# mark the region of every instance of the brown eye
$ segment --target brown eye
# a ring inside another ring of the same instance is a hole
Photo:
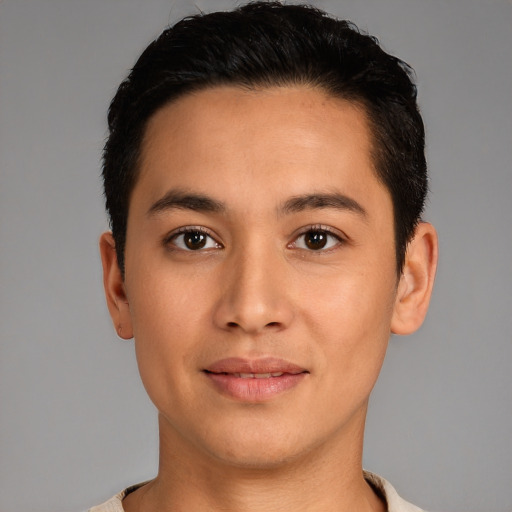
[[[304,236],[304,242],[307,247],[312,250],[319,250],[324,248],[327,244],[328,238],[328,234],[323,231],[308,231]]]
[[[310,229],[299,236],[293,243],[294,248],[312,251],[321,251],[333,248],[343,243],[343,239],[331,232],[325,229]]]
[[[204,249],[220,248],[220,245],[207,233],[197,229],[187,229],[171,237],[169,241],[171,244],[180,249],[187,251],[198,251]]]
[[[207,235],[201,232],[197,231],[192,231],[184,234],[184,243],[188,249],[193,250],[202,249],[206,245],[207,239]]]

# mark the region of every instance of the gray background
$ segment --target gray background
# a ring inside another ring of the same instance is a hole
[[[171,21],[198,10],[232,7],[233,1],[107,0],[4,0],[0,2],[0,240],[0,511],[5,512],[76,512],[101,501],[130,484],[154,476],[157,465],[156,414],[139,382],[131,343],[117,340],[104,305],[97,242],[100,232],[106,228],[99,175],[107,106],[116,88],[143,47]],[[442,259],[429,318],[416,336],[393,339],[383,372],[375,391],[369,415],[364,466],[387,477],[406,498],[429,510],[501,512],[512,509],[512,169],[512,1],[503,0],[327,0],[314,3],[361,26],[380,38],[385,48],[411,63],[417,71],[421,105],[428,130],[428,152],[432,181],[427,217],[439,228]]]

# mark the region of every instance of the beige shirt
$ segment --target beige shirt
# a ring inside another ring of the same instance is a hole
[[[372,473],[365,471],[364,474],[365,478],[368,482],[376,491],[380,495],[387,501],[388,512],[423,512],[421,509],[407,502],[401,498],[391,484],[384,479]],[[123,491],[101,505],[91,508],[88,512],[124,512],[122,501],[125,496],[145,484],[138,484]]]

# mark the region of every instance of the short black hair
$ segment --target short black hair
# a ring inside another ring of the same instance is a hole
[[[124,277],[124,254],[130,197],[137,180],[142,140],[148,120],[159,108],[186,94],[203,89],[226,85],[254,88],[299,85],[316,87],[332,95],[361,105],[366,113],[372,137],[372,155],[377,177],[388,188],[393,202],[397,272],[401,274],[407,246],[423,211],[428,186],[424,146],[424,125],[416,102],[417,91],[413,78],[413,70],[403,61],[385,52],[374,37],[364,34],[351,22],[334,18],[318,8],[307,5],[284,5],[278,2],[250,2],[229,12],[202,13],[185,18],[166,30],[146,48],[127,77],[121,84],[110,106],[108,116],[109,134],[103,153],[103,174],[106,205],[115,242],[119,266]]]

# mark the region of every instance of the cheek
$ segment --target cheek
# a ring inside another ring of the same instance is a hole
[[[135,298],[129,302],[134,332],[136,356],[142,381],[150,397],[160,409],[161,404],[157,404],[158,400],[175,398],[165,395],[174,387],[173,383],[179,382],[183,392],[188,383],[184,378],[184,370],[193,365],[194,347],[199,338],[197,326],[205,324],[201,306],[202,296],[188,285],[175,278],[171,278],[153,269],[144,273],[144,280],[134,280],[128,285],[129,297]]]
[[[194,328],[197,324],[198,318],[201,314],[201,307],[205,297],[204,289],[204,280],[198,279],[193,276],[185,275],[174,269],[170,269],[165,261],[143,267],[143,270],[132,274],[130,280],[127,279],[127,290],[130,301],[130,308],[133,324],[135,338],[139,337],[150,338],[150,343],[169,342],[169,338],[181,338],[180,333]]]
[[[302,296],[302,308],[311,319],[319,323],[318,327],[336,330],[340,333],[351,333],[363,336],[389,328],[392,314],[396,288],[394,269],[379,271],[373,273],[362,271],[346,271],[342,269],[338,272],[334,271],[322,279],[312,281],[308,286],[308,294]]]
[[[304,302],[305,317],[310,331],[315,333],[323,352],[323,364],[335,370],[325,373],[335,377],[344,375],[344,383],[353,390],[360,387],[371,389],[377,377],[384,358],[389,338],[394,299],[394,275],[387,279],[366,275],[344,275],[340,272],[338,278],[329,280],[318,287],[310,287],[311,292],[308,296],[309,306]]]

